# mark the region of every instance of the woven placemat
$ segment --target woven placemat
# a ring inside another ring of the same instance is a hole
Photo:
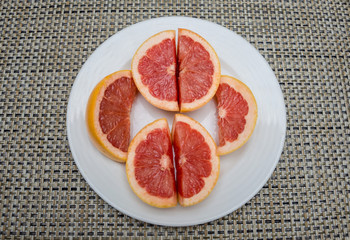
[[[350,155],[350,111],[349,107],[350,91],[350,30],[349,1],[223,1],[219,2],[211,1],[149,1],[51,1],[26,2],[2,1],[0,7],[1,50],[0,55],[0,134],[1,151],[0,156],[0,237],[113,237],[130,238],[147,237],[164,239],[350,239],[350,229]],[[205,19],[219,24],[241,35],[257,48],[273,69],[283,91],[287,112],[287,134],[283,154],[271,178],[264,187],[251,201],[235,212],[215,221],[203,225],[188,227],[163,227],[141,222],[127,216],[108,205],[90,188],[78,170],[70,152],[66,134],[66,110],[71,87],[79,70],[90,54],[105,40],[120,30],[137,22],[166,15],[188,16]]]

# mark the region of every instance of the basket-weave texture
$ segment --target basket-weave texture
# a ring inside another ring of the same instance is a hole
[[[349,0],[337,1],[276,1],[247,0],[231,1],[119,1],[1,1],[0,6],[0,146],[0,236],[4,238],[92,237],[117,237],[134,239],[141,237],[165,239],[350,239],[350,232],[350,80],[350,4]],[[257,195],[240,209],[220,219],[203,225],[188,227],[165,227],[144,223],[129,217],[111,207],[92,190],[79,172],[70,152],[66,132],[66,110],[71,87],[79,70],[90,54],[106,39],[122,29],[142,20],[169,15],[197,17],[217,23],[237,33],[254,45],[270,64],[280,84],[285,100],[287,112],[287,132],[285,146],[280,160],[271,178]]]

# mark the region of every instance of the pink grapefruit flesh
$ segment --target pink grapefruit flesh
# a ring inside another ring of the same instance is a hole
[[[179,201],[182,206],[190,206],[198,203],[205,199],[211,192],[215,185],[219,175],[219,158],[216,153],[216,146],[210,134],[196,121],[182,114],[176,114],[175,117],[172,130],[172,137],[175,155],[177,187],[178,191],[178,197]]]
[[[160,119],[144,127],[134,138],[130,144],[126,166],[126,170],[129,183],[131,187],[138,197],[145,202],[153,206],[162,208],[175,206],[177,202],[176,197],[176,191],[172,147],[168,125],[166,119]]]
[[[220,81],[220,63],[216,53],[212,47],[204,38],[189,30],[185,29],[178,29],[178,74],[179,96],[179,103],[181,112],[193,111],[206,104],[214,96]]]
[[[254,130],[257,118],[257,105],[254,97],[250,89],[242,82],[232,77],[226,76],[221,76],[221,82],[216,94],[218,105],[218,115],[219,137],[219,141],[218,154],[221,155],[227,154],[241,147],[247,142]]]
[[[86,111],[86,121],[89,135],[92,141],[99,150],[111,159],[118,161],[125,162],[130,139],[130,112],[137,90],[134,84],[130,70],[123,70],[111,74],[106,77],[96,85],[89,98]]]
[[[159,108],[170,111],[179,111],[178,102],[176,72],[176,56],[175,33],[173,30],[167,30],[154,35],[145,41],[137,50],[133,58],[131,67],[134,80],[137,87],[140,92],[146,99],[149,102],[153,105]]]

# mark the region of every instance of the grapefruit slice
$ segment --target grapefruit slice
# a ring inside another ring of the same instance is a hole
[[[176,55],[175,34],[175,30],[167,30],[154,35],[147,39],[137,50],[133,57],[131,67],[132,72],[135,83],[138,89],[148,102],[159,108],[170,111],[179,111],[178,102],[176,75]]]
[[[161,208],[172,207],[177,204],[176,193],[175,179],[173,161],[173,155],[169,127],[166,119],[159,119],[143,128],[134,138],[130,144],[126,164],[126,172],[129,183],[132,189],[139,198],[150,205]]]
[[[126,161],[127,152],[130,139],[130,111],[137,91],[132,78],[131,71],[127,70],[123,70],[111,74],[107,76],[95,86],[89,98],[86,111],[86,120],[88,132],[91,139],[95,146],[104,154],[108,157],[116,161],[122,162]]]
[[[172,130],[172,139],[174,147],[176,168],[176,174],[178,195],[179,203],[183,206],[190,206],[198,203],[205,199],[210,193],[216,184],[219,174],[220,165],[218,156],[216,153],[216,146],[214,141],[206,129],[197,122],[191,118],[181,114],[176,114],[174,120]]]
[[[210,100],[212,99],[216,92],[219,85],[221,72],[219,59],[214,49],[204,38],[189,30],[185,29],[179,29],[178,32],[178,74],[179,96],[179,103],[181,112],[186,112],[195,110],[206,104]]]
[[[230,76],[222,76],[220,84],[216,94],[218,105],[218,115],[219,137],[218,155],[222,155],[230,153],[236,150],[242,146],[247,142],[254,130],[256,123],[258,114],[256,101],[252,92],[244,83]]]

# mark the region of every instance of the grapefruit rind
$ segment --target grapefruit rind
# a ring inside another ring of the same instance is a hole
[[[193,196],[189,198],[184,198],[178,194],[178,200],[181,206],[186,207],[191,206],[197,204],[207,198],[212,191],[216,184],[219,176],[220,168],[220,159],[217,153],[217,147],[214,140],[209,133],[200,123],[193,119],[185,115],[181,114],[175,114],[172,130],[171,137],[172,135],[172,141],[174,141],[174,135],[175,127],[177,122],[183,122],[189,124],[191,128],[197,130],[204,137],[206,142],[211,150],[211,155],[212,171],[209,177],[203,178],[205,184],[203,188],[200,192]]]
[[[218,146],[217,151],[219,155],[225,155],[230,153],[238,149],[244,145],[248,141],[252,134],[255,128],[256,122],[257,122],[258,112],[256,100],[252,92],[249,87],[239,80],[233,77],[225,75],[222,75],[220,84],[224,82],[241,94],[244,99],[248,102],[249,109],[248,113],[245,117],[246,123],[244,131],[240,134],[239,134],[237,139],[232,142],[226,141],[225,146]]]
[[[135,170],[133,166],[135,156],[135,152],[137,147],[141,142],[147,138],[147,134],[153,130],[158,128],[162,129],[166,128],[170,136],[170,132],[166,118],[162,118],[155,121],[147,125],[142,129],[138,132],[131,142],[129,146],[126,164],[126,173],[128,182],[131,188],[136,195],[144,202],[152,206],[160,208],[168,208],[176,206],[177,202],[176,191],[174,191],[174,195],[169,198],[162,198],[151,195],[143,188],[137,183],[135,176]]]
[[[147,50],[157,44],[161,43],[165,39],[171,38],[169,39],[175,40],[175,34],[176,36],[175,30],[167,30],[158,33],[152,36],[143,42],[137,50],[134,55],[132,59],[131,65],[131,69],[133,77],[135,84],[139,91],[144,97],[147,101],[156,107],[164,110],[171,111],[178,111],[179,109],[177,98],[175,101],[161,100],[151,95],[149,91],[149,87],[143,84],[141,80],[141,75],[138,70],[138,64],[141,58],[145,55]]]
[[[210,58],[214,66],[213,82],[212,85],[205,96],[199,99],[197,99],[190,103],[180,103],[180,111],[182,112],[186,112],[193,111],[203,106],[211,100],[214,96],[219,86],[221,74],[221,67],[219,59],[217,54],[212,46],[201,36],[194,32],[187,29],[178,28],[178,38],[183,35],[183,36],[187,36],[194,40],[195,42],[199,42],[209,53],[210,54]]]
[[[106,134],[103,133],[101,128],[99,124],[99,107],[103,97],[105,91],[107,87],[117,79],[123,77],[133,78],[130,70],[120,70],[109,75],[104,78],[96,85],[91,94],[88,101],[86,111],[86,122],[89,136],[92,142],[104,155],[113,160],[120,162],[125,162],[127,157],[127,153],[113,146],[107,139]]]

